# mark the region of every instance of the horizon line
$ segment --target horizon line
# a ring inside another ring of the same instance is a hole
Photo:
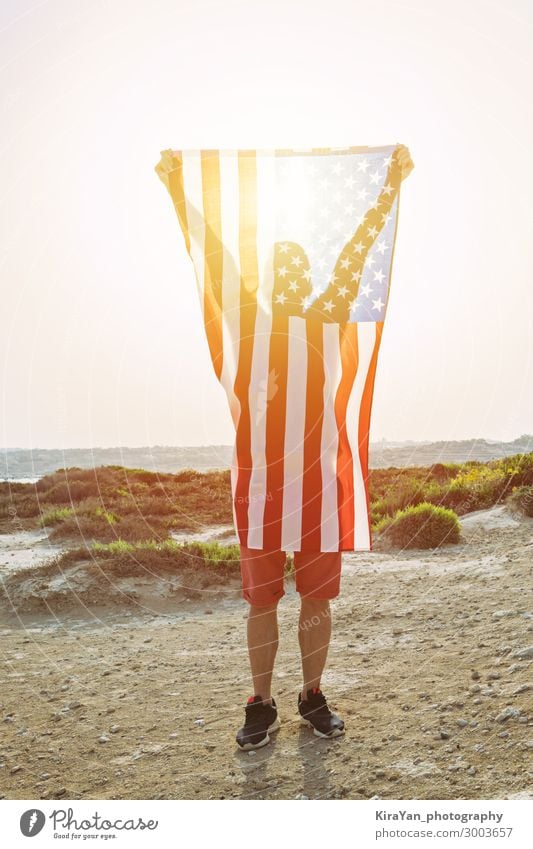
[[[182,450],[186,449],[197,450],[208,448],[233,448],[233,443],[207,443],[196,445],[176,445],[155,443],[151,445],[112,445],[104,446],[100,445],[72,446],[67,447],[55,446],[4,446],[0,448],[1,452],[12,451],[36,451],[40,450],[51,451],[124,450],[161,449]],[[383,437],[376,440],[370,440],[369,445],[391,444],[398,445],[425,445],[435,443],[442,443],[451,444],[461,442],[473,442],[484,441],[490,443],[510,444],[514,442],[533,439],[533,434],[523,433],[513,439],[508,439],[485,437],[465,437],[457,439],[451,439],[437,438],[421,440],[394,440]]]

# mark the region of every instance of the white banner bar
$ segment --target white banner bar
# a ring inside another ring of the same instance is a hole
[[[510,847],[531,845],[529,836],[533,805],[532,800],[425,800],[421,801],[343,800],[237,800],[228,805],[229,800],[93,800],[74,801],[60,800],[5,800],[1,802],[2,845],[8,848],[33,845],[28,841],[35,837],[35,847],[59,846],[66,842],[90,845],[181,847],[231,845],[232,849],[297,845],[308,842],[329,848],[341,845],[347,849],[375,846],[382,847],[435,847],[440,846],[459,847]]]

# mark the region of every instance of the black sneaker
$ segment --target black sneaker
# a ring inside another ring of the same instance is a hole
[[[331,738],[340,736],[345,733],[345,726],[343,720],[338,716],[330,711],[325,698],[320,688],[314,688],[307,691],[307,698],[303,701],[300,693],[298,697],[298,710],[301,716],[301,723],[313,728],[316,736],[323,738]]]
[[[269,733],[277,730],[280,726],[275,700],[272,697],[272,704],[263,704],[260,694],[249,698],[245,707],[246,718],[244,726],[237,732],[236,741],[242,750],[251,750],[267,745],[270,741]]]

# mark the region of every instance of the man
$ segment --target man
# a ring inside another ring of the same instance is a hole
[[[276,702],[271,693],[272,676],[278,645],[277,605],[284,593],[283,578],[286,553],[278,549],[252,549],[240,544],[240,554],[243,595],[250,605],[247,623],[247,639],[254,693],[249,698],[245,707],[245,721],[235,737],[239,746],[244,751],[260,748],[270,742],[270,734],[280,728]],[[324,738],[339,737],[345,733],[345,722],[330,709],[321,688],[321,680],[327,657],[331,634],[330,600],[339,595],[342,550],[354,550],[349,531],[340,543],[338,551],[296,551],[294,555],[297,592],[302,596],[298,630],[303,677],[297,705],[302,723],[312,728],[315,735]],[[389,184],[383,190],[378,203],[372,205],[369,210],[389,212],[394,198],[392,187],[397,191],[414,166],[408,149],[402,145],[395,151],[395,170],[389,171]],[[365,237],[371,243],[375,236],[373,229],[364,224],[359,227],[355,241],[356,254],[362,249]],[[353,270],[350,260],[358,257],[349,251],[341,256],[335,270]],[[310,383],[319,384],[323,362],[320,355],[316,359]],[[304,440],[304,451],[311,440],[318,420],[312,418]],[[360,433],[364,433],[364,452],[367,451],[369,418]],[[346,345],[349,360],[357,361],[358,355]],[[285,265],[291,246],[286,246],[281,262]],[[314,463],[319,459],[321,447],[316,445]],[[371,551],[370,538],[360,546]],[[372,223],[368,214],[362,218],[368,225]],[[308,384],[311,353],[308,348]],[[310,500],[317,496],[316,484]],[[277,461],[284,456],[282,447]],[[273,409],[273,419],[279,414]],[[391,217],[384,214],[381,221]]]

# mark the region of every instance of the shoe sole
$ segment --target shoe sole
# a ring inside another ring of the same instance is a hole
[[[269,727],[267,730],[267,733],[264,739],[258,743],[255,744],[251,743],[245,743],[244,745],[238,744],[241,751],[248,751],[253,750],[264,747],[270,742],[270,738],[269,734],[279,730],[280,726],[280,721],[279,716]]]
[[[330,739],[341,736],[345,735],[345,729],[335,728],[332,732],[328,733],[324,733],[315,728],[311,721],[301,717],[300,721],[302,725],[313,729],[314,735],[318,737],[326,739]]]

